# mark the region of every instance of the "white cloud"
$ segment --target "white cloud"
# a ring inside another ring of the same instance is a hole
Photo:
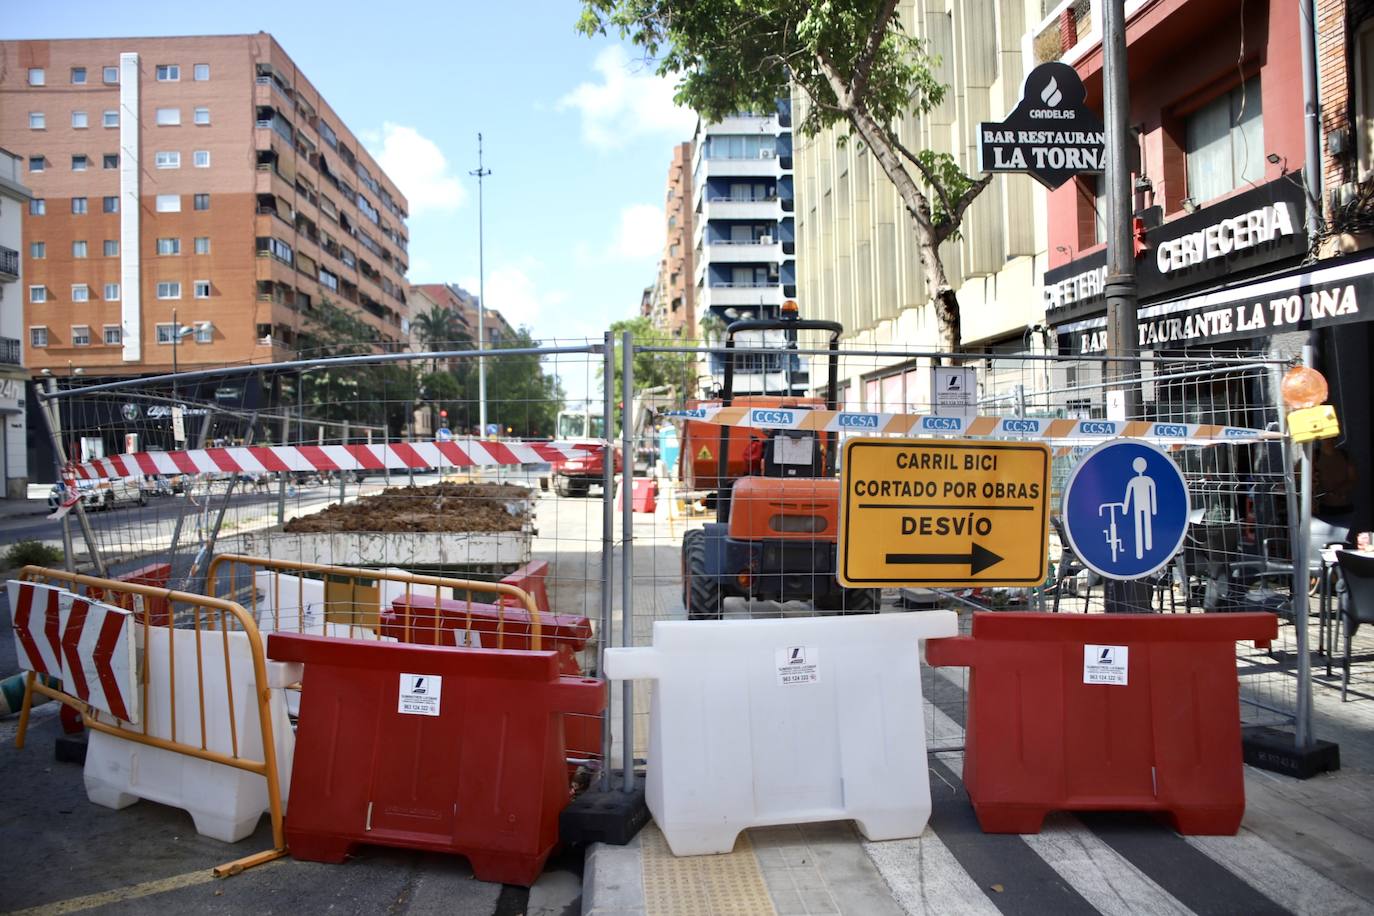
[[[611,250],[612,256],[624,259],[639,259],[656,258],[661,255],[666,238],[665,215],[662,207],[645,204],[635,204],[622,208],[620,215],[620,225]]]
[[[437,144],[412,127],[385,122],[380,135],[369,133],[367,141],[377,161],[408,199],[411,216],[427,211],[450,211],[462,206],[468,193],[457,177],[450,172],[447,160]]]
[[[695,114],[674,104],[675,80],[655,74],[647,63],[631,63],[623,47],[614,44],[599,53],[592,67],[600,76],[600,82],[584,81],[558,101],[557,110],[577,109],[582,114],[582,134],[585,142],[598,149],[614,149],[639,136],[666,133],[685,139],[694,127]]]
[[[512,264],[498,267],[488,272],[485,279],[486,305],[499,311],[511,327],[527,326],[535,330],[536,334],[542,333],[539,320],[545,309],[553,309],[567,300],[562,291],[541,291],[526,269],[529,265]],[[461,286],[475,294],[479,288],[477,278],[471,277],[463,280]],[[547,315],[544,323],[555,316]]]

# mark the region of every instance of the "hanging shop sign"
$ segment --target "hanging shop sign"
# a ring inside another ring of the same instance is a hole
[[[1368,320],[1374,316],[1374,259],[1340,262],[1329,267],[1306,270],[1245,285],[1185,297],[1141,307],[1138,312],[1138,342],[1141,350],[1174,350]],[[1106,352],[1106,317],[1100,316],[1058,326],[1061,353],[1098,354]]]
[[[982,122],[978,129],[979,169],[984,172],[1018,172],[1030,174],[1048,188],[1055,189],[1077,174],[1104,172],[1106,159],[1104,127],[1097,114],[1085,106],[1086,90],[1074,67],[1058,62],[1048,62],[1035,67],[1025,79],[1021,101],[1003,122]]]
[[[1143,300],[1225,278],[1240,271],[1299,257],[1308,251],[1301,177],[1294,173],[1149,230],[1145,236],[1145,250],[1136,262],[1137,290]],[[1103,294],[1106,277],[1106,252],[1101,250],[1049,271],[1044,274],[1044,304],[1053,321],[1056,312],[1073,317],[1104,306]]]

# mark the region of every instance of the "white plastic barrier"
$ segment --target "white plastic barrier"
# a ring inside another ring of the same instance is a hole
[[[253,833],[263,813],[270,810],[265,777],[232,767],[91,730],[83,776],[90,801],[119,810],[143,798],[183,809],[191,814],[198,834],[233,843]],[[251,650],[246,633],[202,630],[199,635],[201,664],[198,678],[196,658],[197,633],[193,630],[149,626],[147,633],[148,696],[147,709],[148,735],[173,740],[168,633],[174,634],[176,741],[200,747],[202,741],[201,690],[204,696],[204,743],[205,749],[233,757],[226,683],[223,639],[228,637],[238,758],[263,760],[262,736],[255,696]],[[285,686],[301,679],[301,665],[267,661],[269,699],[283,807],[290,784],[295,734],[288,720]]]
[[[613,679],[654,679],[647,780],[647,805],[675,855],[730,852],[741,829],[759,826],[852,819],[867,838],[877,840],[919,836],[931,811],[920,669],[920,639],[957,635],[957,616],[950,610],[861,616],[790,619],[655,622],[652,647],[606,649],[606,675]]]
[[[325,589],[323,580],[268,570],[254,572],[257,600],[253,608],[261,633],[280,632],[371,640],[396,641],[389,637],[381,637],[365,627],[327,622],[325,618]],[[389,609],[393,600],[405,595],[406,584],[387,580],[376,580],[379,590],[378,614],[383,609]],[[425,594],[423,586],[412,586],[413,594]],[[397,568],[386,568],[387,572],[407,572]]]

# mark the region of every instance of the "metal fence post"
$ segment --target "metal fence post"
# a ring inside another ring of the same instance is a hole
[[[601,580],[601,619],[598,643],[597,672],[604,679],[604,659],[612,631],[614,532],[614,478],[611,424],[614,414],[614,383],[615,369],[613,333],[607,330],[604,334],[603,353],[603,441],[604,445],[603,476]],[[612,726],[610,703],[602,713],[602,766],[600,789],[605,792],[611,789]]]
[[[1310,452],[1305,454],[1301,471],[1297,470],[1293,443],[1287,439],[1286,415],[1281,394],[1281,372],[1275,364],[1270,370],[1270,387],[1279,430],[1285,437],[1281,444],[1285,478],[1288,482],[1285,488],[1288,522],[1293,557],[1292,612],[1297,660],[1296,692],[1294,706],[1294,744],[1298,749],[1312,747],[1310,713],[1311,691],[1311,661],[1308,652],[1308,607],[1299,608],[1299,602],[1307,603],[1309,574],[1308,541],[1310,537],[1310,499],[1311,477]]]
[[[633,432],[631,426],[630,407],[634,389],[632,335],[628,330],[622,333],[621,400],[622,410],[621,431],[622,465],[621,498],[622,502],[622,646],[633,646],[633,483],[634,479]],[[622,751],[623,761],[622,788],[625,793],[633,792],[635,786],[633,710],[633,681],[625,680],[623,684],[622,707],[623,716]]]
[[[339,472],[339,499],[341,507],[346,501],[347,474],[342,468]],[[342,425],[342,445],[347,446],[349,442],[349,423],[345,420]]]
[[[288,479],[290,475],[290,471],[282,471],[279,476],[277,508],[277,525],[282,526],[285,522],[286,500],[287,495]],[[289,415],[284,411],[281,420],[281,445],[288,445],[290,421]]]

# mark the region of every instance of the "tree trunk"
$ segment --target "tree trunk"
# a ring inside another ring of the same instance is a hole
[[[938,322],[941,351],[954,353],[961,343],[961,318],[957,295],[949,283],[940,253],[929,202],[903,164],[897,151],[888,140],[881,128],[865,110],[850,106],[846,112],[852,126],[869,147],[876,160],[897,190],[910,217],[915,234],[927,292]]]

